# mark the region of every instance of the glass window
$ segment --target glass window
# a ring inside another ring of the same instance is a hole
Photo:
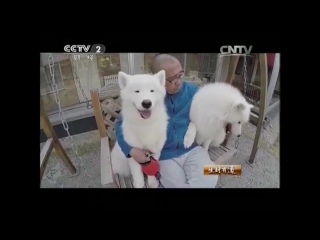
[[[186,64],[185,69],[186,77],[194,77],[202,80],[205,78],[208,82],[213,81],[214,81],[213,77],[216,69],[218,53],[187,53],[186,56]]]
[[[124,72],[129,73],[128,53],[103,53],[105,54],[101,54],[97,55],[98,66],[99,76],[101,83],[101,87],[104,87],[109,81],[110,83],[114,80],[111,79],[116,79],[119,72],[119,71],[123,71]]]
[[[70,54],[53,54],[54,60],[54,70],[55,82],[57,82],[59,98],[60,96],[61,107],[64,107],[80,103],[73,75],[70,58]],[[56,103],[51,84],[52,84],[52,81],[49,68],[48,61],[49,54],[45,53],[41,53],[40,76],[40,92],[43,103],[44,109],[45,111],[50,112],[58,109],[58,105]]]
[[[51,85],[52,78],[50,74],[49,66],[48,65],[41,68],[40,69],[40,89],[41,95],[45,95],[53,92]],[[57,83],[58,89],[59,91],[63,89],[64,89],[64,83],[62,77],[62,75],[59,63],[54,63],[55,81]]]
[[[152,60],[155,55],[155,53],[144,53],[144,73],[151,73],[151,66]]]
[[[200,79],[207,78],[208,80],[212,79],[216,68],[217,60],[217,54],[206,53],[202,54],[190,53],[167,53],[177,58],[179,61],[182,67],[186,72],[185,77],[188,78],[194,77],[199,80]],[[152,60],[155,55],[160,53],[134,53],[134,59],[135,73],[151,73],[150,67]]]
[[[55,81],[57,83],[59,96],[60,97],[61,107],[68,107],[80,104],[86,102],[86,99],[91,100],[90,91],[92,89],[96,89],[101,90],[110,79],[117,75],[119,71],[128,72],[128,54],[124,53],[85,54],[65,54],[60,53],[56,54],[53,54],[55,65],[54,63]],[[40,92],[45,111],[50,112],[56,112],[58,109],[52,89],[51,82],[52,84],[48,62],[49,53],[41,53],[40,70]]]

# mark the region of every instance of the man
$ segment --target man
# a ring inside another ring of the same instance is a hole
[[[160,179],[161,187],[168,188],[215,188],[216,184],[218,180],[218,176],[209,175],[203,175],[203,169],[204,165],[212,164],[208,153],[200,146],[195,143],[188,149],[184,148],[184,136],[187,130],[190,121],[189,116],[191,102],[194,95],[198,89],[198,86],[182,81],[184,72],[178,59],[168,54],[161,54],[154,57],[151,67],[153,75],[161,70],[165,70],[166,76],[166,86],[167,93],[165,99],[165,103],[169,117],[167,133],[167,140],[163,149],[159,161],[161,178]],[[137,162],[142,163],[147,162],[146,150],[133,148],[126,143],[123,137],[121,125],[122,121],[120,116],[116,123],[116,137],[119,145],[126,156],[134,158]]]

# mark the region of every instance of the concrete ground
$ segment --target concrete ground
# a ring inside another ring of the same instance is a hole
[[[249,159],[255,133],[256,127],[251,124],[247,124],[244,128],[239,142],[238,151],[233,159],[229,163],[242,165],[242,176],[221,176],[217,186],[224,188],[279,188],[279,161],[279,117],[277,117],[266,130],[263,131],[263,135],[260,141],[260,147],[258,151],[253,165],[249,166],[245,161]],[[61,139],[62,144],[66,150],[70,158],[77,168],[80,166],[80,171],[78,175],[72,176],[65,167],[60,159],[56,156],[54,151],[53,151],[48,163],[40,188],[101,188],[100,175],[100,138],[97,130],[73,136],[74,140],[78,147],[78,152],[81,159],[77,159],[71,148],[70,140],[67,138]],[[233,138],[229,143],[232,146],[236,146]],[[44,144],[40,144],[41,150]]]

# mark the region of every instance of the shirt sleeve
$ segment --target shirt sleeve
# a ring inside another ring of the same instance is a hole
[[[120,114],[117,119],[115,123],[115,129],[116,137],[118,144],[123,152],[127,158],[130,158],[130,152],[132,148],[124,139],[122,129],[122,118],[121,114]]]

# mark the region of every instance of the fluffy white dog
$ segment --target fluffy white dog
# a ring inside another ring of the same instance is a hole
[[[241,125],[249,121],[250,114],[250,110],[253,106],[247,102],[239,90],[227,83],[212,83],[201,87],[195,95],[192,102],[190,112],[190,123],[184,138],[184,145],[186,148],[192,145],[194,141],[203,146],[207,151],[211,144],[215,147],[219,147],[226,137],[225,127],[229,122],[231,125],[231,133],[236,136],[240,137],[241,133]]]
[[[154,159],[159,159],[160,154],[166,140],[166,135],[168,120],[164,100],[166,94],[165,85],[165,70],[153,75],[141,74],[131,76],[123,72],[119,72],[118,77],[122,102],[122,130],[124,139],[131,147],[148,150],[155,154]],[[114,173],[125,176],[132,175],[134,188],[144,188],[144,176],[140,164],[136,162],[133,158],[127,158],[122,151],[117,141],[111,153],[113,169]],[[148,185],[152,188],[158,188],[159,181],[153,176],[148,176]]]

